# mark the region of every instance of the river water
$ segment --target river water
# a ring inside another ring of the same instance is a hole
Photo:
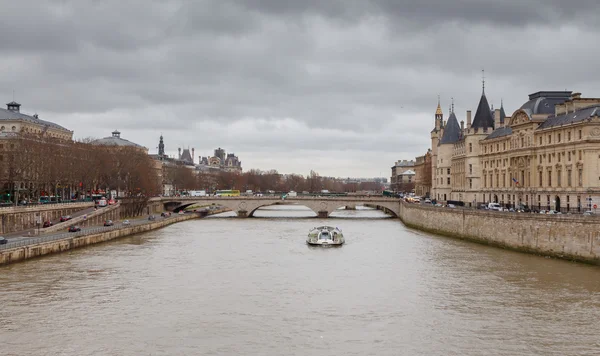
[[[431,235],[408,229],[399,222],[375,210],[337,211],[335,219],[319,220],[303,207],[279,206],[257,211],[255,219],[236,219],[227,214],[172,225],[164,229],[112,242],[0,268],[0,355],[415,355],[600,355],[600,268],[528,255]],[[341,227],[347,242],[342,248],[313,248],[304,244],[309,228],[326,223]]]

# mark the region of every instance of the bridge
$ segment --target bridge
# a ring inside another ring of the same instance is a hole
[[[153,203],[162,202],[164,210],[177,212],[193,205],[220,205],[236,213],[238,217],[244,218],[253,216],[254,212],[261,207],[273,205],[286,204],[294,204],[306,206],[312,210],[320,218],[327,218],[334,211],[339,208],[344,207],[369,206],[383,211],[396,217],[400,214],[400,201],[396,198],[377,196],[312,197],[287,197],[283,199],[277,196],[268,196],[264,197],[250,196],[228,197],[204,196],[206,197],[164,197],[150,199]]]

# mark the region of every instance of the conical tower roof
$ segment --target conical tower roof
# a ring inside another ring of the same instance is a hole
[[[481,129],[490,128],[494,128],[494,120],[491,114],[491,110],[484,92],[483,92],[471,127],[476,129],[481,128]]]
[[[459,141],[461,132],[459,124],[454,112],[452,112],[446,124],[442,138],[438,144],[451,144]]]

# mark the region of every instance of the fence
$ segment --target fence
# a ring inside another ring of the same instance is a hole
[[[79,204],[83,206],[92,206],[94,205],[93,201],[73,201],[71,202],[49,203],[40,203],[20,205],[0,206],[0,212],[8,212],[12,210],[16,212],[20,212],[25,210],[28,208],[35,208],[48,210],[55,209],[63,207],[71,207],[75,205]]]

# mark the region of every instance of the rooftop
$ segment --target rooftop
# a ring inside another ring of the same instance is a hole
[[[116,146],[129,147],[134,147],[143,149],[147,149],[142,146],[120,137],[121,133],[117,130],[112,132],[112,136],[106,137],[92,141],[91,144],[98,145]]]

